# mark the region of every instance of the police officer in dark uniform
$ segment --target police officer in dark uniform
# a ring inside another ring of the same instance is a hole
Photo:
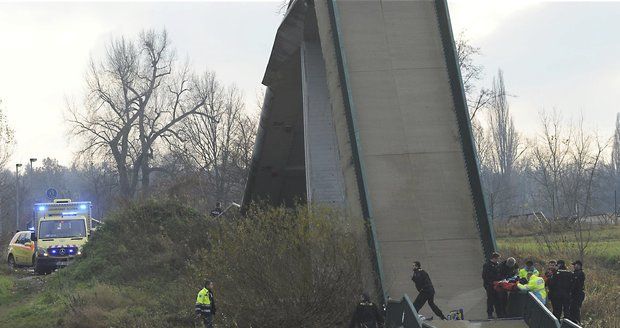
[[[218,202],[217,201],[216,206],[210,213],[211,217],[216,217],[220,216],[223,212],[222,206],[221,202]]]
[[[574,269],[571,282],[570,293],[569,318],[572,321],[576,323],[580,323],[581,319],[580,310],[585,297],[585,291],[584,293],[585,283],[585,275],[582,268],[582,262],[578,260],[572,263]]]
[[[384,323],[384,319],[377,306],[373,303],[370,300],[368,293],[363,293],[361,296],[361,302],[357,306],[350,324],[349,328],[377,328]]]
[[[434,302],[434,298],[435,292],[433,285],[429,276],[426,271],[421,269],[421,265],[419,261],[415,261],[413,265],[413,273],[412,280],[415,284],[416,288],[419,293],[415,300],[413,304],[417,312],[421,309],[423,305],[427,302],[431,308],[434,313],[442,319],[446,319],[444,315]]]
[[[563,313],[565,317],[569,317],[570,296],[573,273],[566,269],[565,261],[561,260],[557,260],[557,270],[548,280],[548,286],[552,309],[554,316],[559,320]]]
[[[485,288],[487,297],[487,314],[489,319],[492,319],[494,310],[498,317],[502,317],[504,316],[502,308],[500,305],[500,302],[498,293],[494,288],[493,283],[503,279],[500,277],[499,266],[500,254],[495,252],[491,256],[491,257],[483,266],[482,274],[483,286]]]

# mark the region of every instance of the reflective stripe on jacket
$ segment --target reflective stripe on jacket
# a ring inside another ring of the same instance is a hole
[[[532,274],[527,284],[518,283],[517,286],[519,290],[532,292],[543,304],[546,304],[547,292],[545,288],[545,284],[544,279],[540,277],[536,274]]]

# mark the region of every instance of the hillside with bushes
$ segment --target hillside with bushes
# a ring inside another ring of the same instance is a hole
[[[309,209],[304,206],[291,210],[280,208],[252,208],[245,217],[211,218],[176,202],[152,202],[130,205],[117,212],[97,231],[84,249],[84,256],[72,266],[45,277],[24,277],[0,282],[10,285],[11,295],[0,295],[3,306],[0,327],[195,327],[193,310],[196,294],[201,288],[205,279],[214,279],[218,310],[216,321],[221,327],[307,327],[344,326],[361,290],[356,238],[338,214],[330,210]],[[40,282],[38,289],[29,291],[24,289],[34,280]]]

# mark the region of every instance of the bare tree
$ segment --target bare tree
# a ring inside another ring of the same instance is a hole
[[[492,97],[490,101],[489,122],[489,126],[493,143],[493,154],[499,173],[509,179],[513,172],[515,164],[524,151],[519,134],[516,130],[511,116],[505,88],[503,73],[500,68],[497,77],[493,81]]]
[[[198,76],[190,72],[188,65],[178,65],[166,31],[160,32],[150,30],[141,33],[136,41],[131,41],[121,37],[110,42],[106,49],[106,54],[100,62],[91,61],[87,82],[88,93],[83,108],[69,107],[70,121],[75,135],[82,138],[85,144],[83,151],[100,157],[113,159],[118,173],[120,191],[123,196],[130,198],[134,197],[140,187],[144,194],[148,193],[151,173],[158,169],[151,165],[161,149],[161,141],[164,137],[176,135],[181,122],[193,115],[201,115],[200,110],[208,101],[211,80],[210,73]]]
[[[497,77],[493,79],[493,85],[489,92],[490,98],[487,105],[488,110],[487,131],[483,129],[476,117],[471,121],[475,132],[474,135],[477,142],[477,148],[481,166],[481,173],[491,217],[504,216],[513,214],[514,209],[515,189],[513,176],[518,160],[524,151],[520,136],[515,129],[510,112],[502,71],[499,69]]]
[[[95,206],[93,214],[97,219],[101,219],[112,209],[114,209],[115,200],[118,186],[117,175],[113,168],[107,162],[99,163],[95,163],[91,161],[86,161],[78,166],[74,167],[73,173],[78,176],[85,187],[86,192],[83,198],[92,201]]]
[[[12,157],[15,142],[13,129],[9,125],[5,116],[2,110],[2,100],[0,100],[0,168],[6,167],[10,158]],[[10,173],[3,170],[0,173],[0,191],[1,189],[0,198],[3,204],[14,204],[14,201],[4,201],[11,198],[15,191],[8,187],[10,183]],[[8,231],[8,218],[13,216],[8,216],[8,214],[14,212],[10,212],[6,205],[0,208],[0,237]]]
[[[482,87],[478,87],[477,84],[482,79],[484,70],[482,66],[475,63],[474,58],[480,55],[480,48],[473,46],[463,30],[458,36],[455,41],[458,60],[462,78],[464,90],[466,95],[468,108],[470,113],[470,119],[473,120],[478,112],[480,110],[488,105],[492,98],[492,91]]]
[[[280,0],[276,11],[278,14],[285,15],[287,12],[292,2],[292,0]]]
[[[534,179],[540,188],[541,193],[536,193],[532,196],[543,200],[542,205],[546,205],[551,210],[552,216],[541,223],[542,244],[551,252],[559,250],[574,250],[581,259],[586,252],[590,242],[590,231],[593,225],[586,219],[594,213],[593,208],[596,191],[600,188],[596,184],[599,175],[603,174],[603,156],[611,140],[603,140],[595,134],[589,132],[583,127],[583,117],[577,125],[565,125],[556,111],[550,116],[543,112],[541,118],[544,132],[533,149]],[[568,231],[572,231],[572,237],[567,236],[565,227],[571,227]],[[557,234],[553,238],[549,238],[551,233]]]
[[[536,141],[532,148],[534,171],[534,179],[543,191],[541,195],[545,202],[550,208],[553,218],[559,217],[561,213],[560,200],[560,194],[563,171],[570,155],[570,141],[572,137],[572,131],[565,132],[563,124],[559,114],[556,110],[550,115],[544,111],[540,113],[543,131]]]
[[[616,116],[616,122],[615,129],[613,137],[611,160],[611,171],[613,179],[614,193],[616,193],[620,186],[620,112]],[[614,215],[617,215],[617,208],[614,207]],[[614,202],[616,201],[614,198]]]
[[[602,155],[608,147],[611,140],[602,140],[596,135],[586,133],[583,124],[583,116],[577,127],[572,140],[572,145],[570,153],[570,163],[569,167],[565,172],[565,176],[563,180],[565,185],[564,190],[565,199],[568,208],[574,209],[574,213],[575,219],[572,226],[577,245],[578,255],[582,260],[591,240],[591,235],[592,223],[585,221],[587,217],[593,214],[592,205],[594,195],[596,176],[600,172],[599,167],[602,163]]]
[[[9,125],[1,107],[2,103],[2,100],[0,100],[0,167],[5,167],[13,153],[15,142],[13,129]]]
[[[172,150],[185,159],[189,166],[195,168],[204,179],[199,186],[202,194],[212,201],[238,201],[244,186],[249,167],[256,130],[256,121],[245,113],[245,107],[242,96],[238,89],[233,86],[225,88],[212,76],[207,104],[202,109],[205,115],[196,115],[191,117],[183,123],[183,132],[179,140],[171,140]]]

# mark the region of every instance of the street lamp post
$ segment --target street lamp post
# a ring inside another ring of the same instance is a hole
[[[34,172],[33,171],[33,163],[37,161],[37,158],[30,158],[30,173]]]
[[[19,168],[23,165],[19,163],[17,163],[15,167],[16,167],[16,230],[20,229],[19,228],[20,204],[19,199]]]

